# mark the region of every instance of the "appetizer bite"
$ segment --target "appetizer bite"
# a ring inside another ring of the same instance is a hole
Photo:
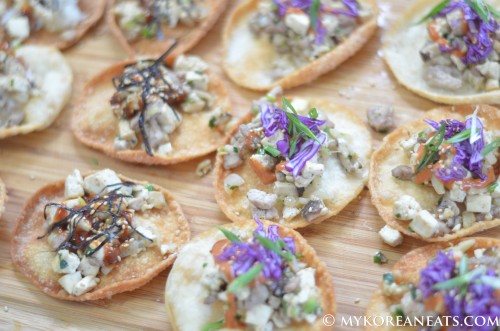
[[[111,0],[108,15],[108,23],[111,31],[122,46],[131,56],[139,54],[157,54],[170,45],[172,38],[177,38],[180,42],[179,46],[171,56],[177,56],[184,53],[195,46],[208,32],[215,24],[227,5],[228,0],[174,0],[170,1],[158,0]]]
[[[203,233],[182,248],[166,283],[165,300],[170,319],[174,330],[214,330],[225,329],[268,330],[324,330],[331,329],[323,324],[322,319],[323,314],[335,315],[335,302],[332,278],[325,266],[319,259],[315,252],[296,231],[256,219],[255,222],[237,223],[229,224]]]
[[[5,205],[7,198],[7,194],[5,185],[2,180],[0,177],[0,218],[5,209]]]
[[[304,227],[312,223],[318,223],[338,213],[361,192],[368,179],[368,165],[371,152],[371,138],[368,129],[352,112],[323,100],[310,100],[295,98],[290,102],[285,98],[277,97],[281,89],[274,89],[267,96],[253,102],[252,110],[233,131],[229,142],[218,151],[215,169],[215,197],[222,211],[233,221],[250,221],[255,217],[275,221],[292,228]]]
[[[51,47],[28,45],[19,47],[11,50],[6,42],[0,42],[0,138],[21,134],[25,134],[33,131],[45,129],[53,122],[69,100],[73,78],[71,68],[62,55],[57,49]]]
[[[381,147],[372,156],[369,185],[373,202],[382,217],[389,226],[413,237],[427,241],[445,241],[473,234],[480,231],[500,225],[500,163],[499,159],[500,135],[500,109],[484,105],[473,106],[472,105],[449,108],[438,108],[427,113],[422,119],[399,128],[385,138]]]
[[[384,274],[381,286],[374,295],[365,316],[377,316],[387,320],[392,317],[395,325],[370,326],[365,329],[370,330],[474,330],[495,331],[498,327],[498,318],[500,310],[500,299],[498,295],[500,276],[500,240],[491,238],[473,238],[454,242],[428,245],[417,249],[405,255],[396,263],[392,272]],[[399,327],[395,324],[399,320]]]
[[[24,275],[45,293],[56,298],[75,301],[82,301],[109,298],[114,294],[133,290],[145,284],[173,263],[179,248],[189,240],[190,230],[179,205],[165,189],[152,184],[134,181],[119,175],[109,168],[83,175],[77,169],[63,181],[56,182],[41,189],[29,200],[17,222],[13,235],[11,250],[13,262]]]
[[[5,32],[6,36],[13,45],[18,45],[25,41],[30,44],[50,45],[58,48],[62,50],[68,48],[80,40],[88,31],[93,26],[97,23],[102,16],[104,12],[107,0],[5,0],[0,0],[0,14],[1,18],[0,25]]]
[[[447,0],[438,2],[434,0],[419,0],[393,26],[386,34],[384,44],[384,55],[387,63],[400,83],[410,90],[424,97],[437,102],[451,104],[486,103],[497,103],[500,98],[500,23],[500,0]]]
[[[157,59],[136,60],[123,62],[112,66],[96,76],[86,85],[81,102],[75,107],[72,122],[75,136],[83,143],[121,160],[146,164],[172,164],[195,158],[212,152],[224,142],[225,127],[231,118],[230,112],[229,97],[221,81],[214,75],[208,71],[208,65],[199,58],[194,56],[181,55],[171,64],[164,62],[165,58],[173,47]]]
[[[223,66],[228,76],[237,84],[250,89],[259,90],[268,90],[276,86],[289,88],[307,83],[335,68],[356,53],[367,41],[376,30],[377,7],[374,1],[370,0],[357,1],[353,0],[301,0],[297,1],[285,0],[248,0],[237,6],[228,21],[224,31],[224,57]]]

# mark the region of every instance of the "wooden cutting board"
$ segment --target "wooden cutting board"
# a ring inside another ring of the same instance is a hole
[[[215,225],[227,223],[228,219],[220,212],[213,195],[213,175],[200,179],[195,174],[196,165],[205,158],[213,159],[213,155],[191,162],[171,167],[146,167],[119,162],[81,145],[73,136],[70,129],[71,106],[78,97],[84,83],[95,74],[116,61],[126,57],[124,52],[108,32],[104,21],[79,44],[65,53],[75,73],[74,93],[71,103],[52,126],[44,131],[0,141],[0,174],[7,186],[9,198],[4,215],[0,221],[0,330],[40,329],[45,330],[171,330],[164,306],[163,292],[168,270],[142,288],[132,292],[117,295],[110,300],[85,303],[76,303],[57,300],[44,295],[13,267],[9,252],[11,231],[25,201],[38,189],[48,183],[63,178],[74,168],[84,171],[110,167],[126,176],[159,184],[169,189],[181,204],[189,220],[193,236]],[[373,292],[377,287],[383,273],[389,271],[401,255],[425,243],[406,237],[404,244],[396,249],[383,244],[377,233],[384,224],[371,204],[369,191],[365,189],[342,213],[323,223],[300,231],[317,251],[334,278],[338,308],[337,319],[363,315]],[[394,106],[397,126],[406,123],[437,105],[409,92],[398,85],[381,58],[381,38],[390,21],[407,6],[407,1],[378,0],[381,11],[378,32],[362,50],[338,69],[305,86],[288,91],[288,95],[326,98],[352,109],[365,121],[368,106],[379,104]],[[193,51],[213,65],[212,69],[224,78],[230,91],[235,113],[241,115],[249,110],[251,99],[259,98],[259,94],[242,89],[229,82],[220,69],[221,47],[221,30],[228,13]],[[389,263],[381,266],[372,262],[373,253],[382,250],[389,259]],[[481,233],[485,236],[500,237],[500,228]],[[336,326],[337,330],[360,330],[362,326]],[[372,133],[377,147],[384,135]]]

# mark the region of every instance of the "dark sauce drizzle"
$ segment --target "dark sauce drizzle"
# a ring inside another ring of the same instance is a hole
[[[131,186],[136,184],[128,180],[127,182],[108,185],[88,201],[86,201],[86,205],[79,208],[69,208],[59,203],[49,203],[45,205],[44,212],[44,219],[47,219],[47,208],[53,206],[67,211],[68,215],[63,218],[52,225],[45,235],[39,237],[36,239],[42,239],[56,229],[67,229],[68,233],[65,240],[56,248],[56,252],[63,249],[78,250],[84,251],[84,256],[91,256],[100,249],[107,243],[112,241],[117,238],[120,233],[124,228],[119,222],[121,220],[125,221],[130,228],[144,238],[152,242],[152,239],[145,236],[134,228],[131,223],[132,213],[128,210],[123,208],[123,198],[131,198],[134,196],[117,193],[122,186]],[[89,232],[94,234],[82,240],[77,237],[77,226],[84,218],[92,222],[91,228]],[[105,237],[103,241],[94,249],[89,248],[90,244],[101,237]],[[106,214],[110,217],[102,221],[92,215],[96,213]],[[102,224],[110,218],[112,222],[103,230],[99,229]],[[105,195],[101,196],[106,189],[116,187]]]
[[[142,62],[152,62],[152,64],[144,68],[135,70],[117,77],[113,77],[112,81],[114,86],[117,91],[122,91],[134,86],[138,86],[142,88],[141,95],[140,113],[138,121],[146,152],[149,156],[154,156],[145,127],[144,118],[144,112],[147,107],[148,97],[155,96],[161,99],[166,103],[171,106],[181,103],[185,100],[187,96],[184,90],[169,84],[165,79],[162,73],[159,69],[159,65],[165,65],[164,60],[173,50],[178,42],[174,39],[172,44],[160,57],[155,60],[146,60]],[[166,88],[158,89],[155,83],[157,79],[162,80]],[[178,121],[180,117],[174,107],[171,107]],[[128,118],[134,117],[135,113],[127,114]],[[127,68],[137,64],[137,62],[124,67]]]

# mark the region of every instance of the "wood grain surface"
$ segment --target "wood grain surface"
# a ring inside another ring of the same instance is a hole
[[[181,204],[195,235],[215,225],[228,222],[214,200],[212,175],[199,179],[195,174],[196,165],[205,158],[213,159],[213,155],[180,165],[165,167],[145,167],[120,162],[85,147],[75,140],[70,129],[71,103],[52,126],[46,131],[0,140],[0,176],[6,184],[8,192],[8,202],[0,223],[0,330],[171,330],[164,306],[163,292],[168,270],[139,290],[117,295],[110,300],[85,303],[74,303],[53,299],[43,294],[14,269],[10,257],[10,237],[15,221],[28,197],[45,184],[63,178],[75,167],[85,171],[109,167],[129,177],[152,182],[168,188]],[[338,306],[337,320],[351,316],[362,316],[373,292],[377,287],[383,273],[389,271],[401,255],[425,243],[406,237],[404,244],[396,249],[383,244],[377,233],[383,222],[370,202],[370,192],[366,190],[336,217],[300,231],[315,249],[326,264],[334,279]],[[381,15],[379,19],[379,31],[359,53],[339,68],[308,85],[288,91],[287,95],[322,97],[351,108],[365,121],[368,106],[379,104],[388,104],[394,107],[397,126],[406,123],[437,105],[409,92],[398,85],[381,58],[380,46],[383,33],[395,15],[405,9],[409,1],[379,0]],[[72,104],[79,94],[85,81],[101,70],[118,60],[124,59],[126,54],[108,32],[106,24],[102,23],[76,46],[65,53],[75,73],[75,80]],[[240,88],[226,80],[220,68],[221,42],[221,29],[227,17],[226,12],[216,26],[193,51],[213,65],[212,69],[224,79],[230,92],[235,114],[242,115],[248,111],[252,99],[260,95]],[[381,266],[372,262],[373,253],[382,250],[389,259],[389,263]],[[340,326],[338,322],[335,330],[361,330],[362,326]],[[485,236],[500,237],[500,228],[480,234]],[[377,147],[383,135],[372,133]]]

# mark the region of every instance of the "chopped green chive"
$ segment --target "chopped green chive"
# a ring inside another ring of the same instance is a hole
[[[144,186],[147,190],[151,192],[151,191],[155,191],[154,187],[152,186],[154,185],[147,183],[149,184],[144,185]]]
[[[318,18],[320,11],[321,0],[313,0],[311,5],[309,13],[310,19],[311,28],[315,31],[316,31],[316,29]]]
[[[314,312],[319,306],[318,301],[314,298],[309,298],[303,305],[303,309],[306,314],[310,314]]]
[[[293,254],[287,249],[283,252],[283,248],[287,248],[286,244],[280,244],[278,239],[276,243],[267,238],[259,235],[255,234],[256,239],[266,248],[276,253],[288,261],[292,261],[294,258]]]
[[[281,152],[277,149],[269,145],[267,145],[263,147],[264,151],[274,157],[276,157],[280,156]]]
[[[449,139],[445,140],[445,143],[449,144],[453,144],[461,142],[466,140],[470,138],[471,134],[471,129],[466,129],[454,136]]]
[[[388,260],[386,256],[380,251],[378,251],[373,257],[373,262],[379,264],[383,264],[388,262]]]
[[[316,108],[313,108],[309,110],[308,114],[310,118],[317,119],[318,117],[318,113]]]
[[[424,151],[422,158],[415,172],[417,174],[424,169],[427,164],[438,155],[440,147],[444,139],[445,132],[446,126],[445,124],[441,124],[440,128],[429,142],[425,144]]]
[[[62,260],[60,255],[59,257],[60,261],[59,265],[60,269],[63,269],[67,267],[68,265],[67,261],[63,259]]]
[[[319,143],[321,143],[320,142],[313,132],[304,124],[302,123],[298,117],[298,113],[297,112],[288,100],[284,97],[282,99],[284,107],[284,111],[286,115],[295,127],[298,132],[302,132],[312,139],[313,139]],[[293,112],[293,114],[285,110],[288,108]]]
[[[238,291],[247,285],[259,276],[263,268],[263,264],[256,264],[245,273],[237,277],[234,281],[229,284],[227,291],[229,293],[234,293]]]
[[[497,138],[489,144],[485,146],[485,147],[481,153],[481,154],[483,157],[500,147],[500,138]]]
[[[421,20],[416,23],[419,24],[420,24],[433,17],[440,12],[449,4],[450,0],[443,0],[430,10],[430,12],[424,16]]]
[[[217,230],[218,229],[224,234],[226,238],[232,242],[241,242],[240,238],[235,234],[229,230],[225,229],[225,228],[217,226]]]
[[[213,116],[209,119],[208,126],[211,128],[215,127],[216,118],[217,117]]]
[[[215,331],[220,329],[224,327],[224,323],[225,324],[223,320],[219,321],[210,323],[207,324],[202,327],[202,331]]]
[[[489,9],[493,7],[487,5],[484,1],[480,0],[466,0],[466,1],[472,8],[481,18],[484,22],[488,23],[490,21],[491,13]]]
[[[489,185],[488,192],[489,193],[493,193],[498,186],[500,184],[497,182],[495,183],[490,186]]]
[[[99,165],[99,161],[95,158],[92,158],[91,161],[94,165]]]
[[[386,283],[390,284],[394,283],[395,279],[393,273],[389,272],[390,273],[385,273],[383,274],[383,278],[384,282],[388,282]]]
[[[469,284],[472,280],[472,279],[481,274],[485,272],[485,268],[483,267],[479,267],[469,272],[443,282],[438,283],[433,286],[433,289],[440,290],[449,289],[463,286],[464,285]]]

